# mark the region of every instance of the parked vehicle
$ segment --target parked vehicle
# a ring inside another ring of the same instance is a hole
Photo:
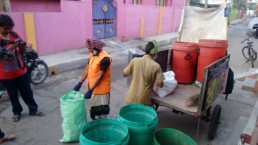
[[[255,36],[255,33],[256,29],[254,28],[257,23],[258,25],[258,17],[256,17],[251,20],[250,21],[248,25],[247,33],[245,33],[249,36]]]
[[[257,40],[258,36],[258,23],[254,24],[253,28],[252,26],[253,30],[253,37],[254,35]]]
[[[24,59],[25,64],[27,68],[29,76],[30,76],[30,80],[32,84],[37,85],[43,83],[46,78],[48,75],[48,67],[46,63],[43,60],[39,59],[38,54],[36,51],[31,48],[31,46],[28,46],[26,50],[26,52],[23,57]]]

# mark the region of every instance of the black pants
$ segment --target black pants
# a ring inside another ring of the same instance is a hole
[[[25,103],[28,107],[29,108],[29,112],[32,113],[37,112],[38,106],[35,101],[33,97],[33,93],[30,84],[30,80],[28,75],[27,73],[17,78],[5,80],[0,80],[0,81],[5,87],[9,95],[12,106],[12,110],[14,115],[20,115],[23,110],[23,109],[19,101],[18,95],[18,91],[19,91],[22,98]]]
[[[5,134],[1,131],[1,128],[0,130],[0,139],[4,138]]]
[[[6,90],[5,89],[5,88],[1,82],[0,83],[0,91]]]

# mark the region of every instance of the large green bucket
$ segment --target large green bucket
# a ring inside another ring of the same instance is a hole
[[[155,130],[154,139],[155,145],[197,145],[195,141],[194,141],[188,136],[180,131],[174,129],[168,128],[163,128],[156,131]]]
[[[156,126],[158,122],[157,114],[153,108],[149,106],[137,104],[133,104],[122,107],[120,110],[117,119],[128,127],[129,131],[130,140],[129,141],[129,145],[153,145],[154,141],[154,137],[153,137]]]
[[[102,119],[100,120],[96,120],[86,124],[83,128],[80,137],[80,145],[127,145],[129,140],[128,128],[117,120],[107,119]]]

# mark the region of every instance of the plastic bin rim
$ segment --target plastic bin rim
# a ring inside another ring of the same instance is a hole
[[[88,128],[94,127],[92,126],[94,125],[100,124],[102,125],[104,124],[103,121],[107,122],[109,124],[119,124],[119,126],[121,126],[124,130],[125,128],[125,130],[127,134],[128,135],[124,136],[123,140],[127,138],[129,139],[129,130],[127,126],[117,120],[111,119],[101,119],[99,120],[95,120],[85,124],[81,131],[81,135],[85,137],[83,138],[85,138],[90,142],[96,144],[96,143],[99,144],[107,144],[105,143],[100,143],[90,140],[83,135],[83,132]],[[111,142],[109,143],[116,144],[122,142],[118,140],[116,141]]]
[[[132,104],[124,106],[119,110],[118,117],[120,118],[125,122],[132,124],[135,124],[135,126],[141,126],[145,127],[149,125],[147,124],[151,124],[155,123],[155,119],[156,121],[158,117],[156,111],[151,107],[146,105],[136,104]],[[148,112],[150,112],[154,114],[155,116],[153,120],[147,122],[141,123],[143,122],[136,122],[128,120],[123,117],[122,118],[121,112],[125,109],[129,108],[130,107],[136,108],[140,108],[142,109],[144,107],[149,108]],[[146,126],[143,126],[144,125]]]
[[[175,42],[171,45],[176,46],[182,46],[193,47],[197,47],[198,43],[190,42]]]
[[[228,46],[228,44],[224,43],[226,44],[218,43],[212,43],[202,42],[204,43],[199,43],[198,46],[199,48],[203,47],[212,48],[227,48]]]
[[[173,46],[173,50],[180,51],[186,51],[197,52],[198,51],[198,47],[197,46],[193,48],[194,47],[180,46]]]
[[[154,133],[154,137],[156,140],[156,133],[163,130],[169,130],[180,133],[180,134],[185,135],[185,137],[189,139],[194,143],[197,145],[197,143],[189,136],[181,131],[171,128],[161,128],[157,129]]]
[[[96,125],[100,125],[99,124],[101,125],[106,124],[118,124],[127,130],[129,129],[122,123],[117,120],[113,119],[100,119],[98,120],[94,120],[85,124],[83,128],[84,129],[87,127],[91,127]]]
[[[121,142],[125,140],[126,143],[130,142],[129,141],[129,131],[128,134],[124,137],[125,138],[119,141],[109,142],[108,144],[116,144],[114,145],[121,144],[123,143]],[[91,142],[89,143],[96,145],[94,144],[103,145],[108,145],[106,144],[108,143],[101,143],[90,140],[86,139],[89,141],[87,142]],[[86,138],[85,136],[81,134],[83,136]]]

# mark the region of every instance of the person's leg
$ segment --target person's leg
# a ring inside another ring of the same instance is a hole
[[[0,98],[3,96],[5,88],[1,82],[0,83]]]
[[[0,139],[4,138],[5,135],[4,132],[1,131],[1,128],[0,131]]]
[[[18,95],[18,91],[16,81],[15,79],[11,79],[7,80],[1,80],[1,82],[5,87],[9,96],[11,104],[12,104],[12,109],[14,116],[17,116],[18,118],[18,119],[13,120],[16,122],[19,121],[19,117],[20,117],[21,113],[23,110],[21,105],[19,101]]]
[[[109,105],[110,101],[110,94],[106,94],[102,95],[92,95],[91,100],[91,104],[90,115],[92,119],[93,120],[97,119],[101,119],[106,118],[106,117],[109,113],[110,109]]]
[[[30,81],[28,75],[26,74],[17,78],[17,86],[21,96],[26,105],[28,106],[29,110],[30,113],[34,113],[38,111],[38,106],[35,101],[33,97],[33,93],[30,85]]]

